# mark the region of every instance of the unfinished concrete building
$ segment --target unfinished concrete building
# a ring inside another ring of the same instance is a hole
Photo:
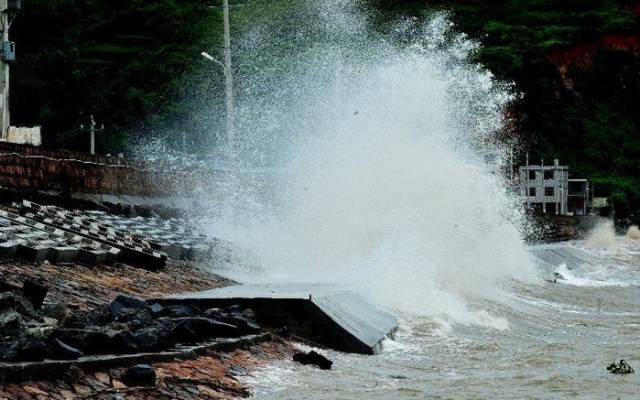
[[[519,178],[520,192],[528,208],[533,209],[540,213],[562,215],[589,215],[589,182],[585,179],[569,179],[569,166],[560,166],[558,160],[554,160],[553,164],[545,166],[543,161],[540,165],[527,165],[519,168]]]

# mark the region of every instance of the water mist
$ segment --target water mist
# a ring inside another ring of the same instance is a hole
[[[502,301],[502,288],[514,280],[536,281],[535,269],[521,239],[522,218],[517,200],[508,194],[495,163],[486,164],[486,152],[501,154],[493,136],[504,126],[504,109],[512,99],[510,88],[497,82],[489,72],[468,60],[478,45],[453,31],[447,15],[436,15],[429,19],[400,21],[392,32],[384,35],[367,29],[367,20],[355,4],[348,1],[309,2],[287,34],[288,46],[297,50],[285,57],[277,48],[285,41],[268,27],[256,28],[239,42],[237,54],[260,62],[260,69],[238,77],[238,175],[229,183],[217,187],[210,226],[212,234],[235,242],[261,270],[234,276],[242,282],[321,282],[347,285],[387,307],[450,322],[507,328],[507,322],[470,304],[475,299]]]

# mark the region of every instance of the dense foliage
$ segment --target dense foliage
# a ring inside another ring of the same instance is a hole
[[[610,196],[618,216],[638,219],[637,211],[640,207],[640,100],[640,2],[619,0],[479,0],[457,1],[378,0],[377,4],[386,16],[417,15],[438,8],[450,11],[458,29],[483,43],[476,57],[501,79],[515,82],[522,96],[514,106],[515,124],[513,131],[519,132],[533,161],[543,158],[549,162],[556,158],[569,165],[574,176],[589,178],[595,184],[596,196]]]
[[[178,139],[186,131],[194,149],[213,134],[206,130],[224,125],[221,69],[198,56],[205,49],[220,58],[222,22],[220,0],[28,0],[12,28],[12,39],[18,43],[18,61],[12,70],[12,117],[15,125],[42,125],[48,145],[87,147],[87,135],[77,127],[87,123],[91,112],[107,129],[99,135],[100,151],[123,151],[132,137],[163,131]],[[640,113],[636,110],[640,101],[640,2],[626,0],[360,0],[372,7],[374,29],[401,16],[423,16],[434,10],[449,10],[458,29],[483,43],[476,58],[501,79],[514,82],[522,97],[513,105],[514,125],[511,131],[519,133],[532,160],[557,158],[571,166],[574,176],[587,177],[595,183],[596,195],[613,199],[619,216],[631,215],[640,208]],[[296,0],[233,0],[232,28],[235,38],[261,25],[281,21],[280,30],[287,34],[286,19],[273,18],[296,8]],[[262,65],[249,54],[238,60],[244,74]]]
[[[221,24],[220,11],[201,0],[109,0],[31,0],[23,2],[23,10],[12,25],[11,38],[18,43],[18,61],[12,69],[12,121],[14,125],[43,125],[45,142],[50,145],[88,148],[88,134],[79,129],[81,124],[88,125],[90,114],[94,114],[98,124],[104,123],[106,129],[98,137],[99,150],[122,151],[128,140],[127,134],[144,123],[148,129],[152,121],[141,119],[147,116],[176,123],[189,117],[187,105],[183,100],[192,96],[193,86],[184,85],[183,76],[201,62],[199,53],[211,47],[208,42],[215,40]]]

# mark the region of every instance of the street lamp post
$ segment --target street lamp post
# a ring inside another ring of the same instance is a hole
[[[224,51],[224,63],[219,61],[206,52],[201,53],[202,56],[209,61],[217,64],[223,68],[225,79],[226,122],[226,138],[227,146],[233,148],[235,140],[234,123],[234,102],[233,81],[230,36],[229,7],[229,0],[223,0],[224,37],[223,43]]]

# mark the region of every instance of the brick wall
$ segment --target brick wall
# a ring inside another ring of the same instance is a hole
[[[86,193],[101,193],[143,195],[170,193],[175,189],[171,182],[176,181],[175,177],[151,172],[142,164],[129,162],[115,157],[97,156],[60,150],[49,150],[31,146],[6,143],[0,143],[0,186],[21,190],[37,190],[66,191]]]

